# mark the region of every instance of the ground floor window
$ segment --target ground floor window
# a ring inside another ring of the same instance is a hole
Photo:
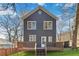
[[[36,40],[36,35],[29,35],[29,41],[32,42],[32,41],[35,42]]]
[[[52,42],[52,36],[48,36],[48,42]]]

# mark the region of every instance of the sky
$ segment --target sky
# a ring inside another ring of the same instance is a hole
[[[67,22],[64,24],[67,24],[67,26],[64,26],[63,31],[67,31],[68,27],[69,22],[68,24],[70,18],[71,20],[72,21],[74,17],[71,17],[75,15],[76,11],[76,4],[69,3],[71,4],[65,3],[67,4],[63,3],[16,3],[15,6],[16,8],[16,12],[14,13],[14,11],[12,7],[11,7],[6,10],[3,10],[5,9],[1,7],[3,5],[1,3],[0,6],[0,13],[1,17],[3,15],[11,14],[15,13],[14,14],[12,17],[14,17],[16,14],[20,16],[24,13],[27,12],[27,13],[33,10],[39,6],[41,6],[51,13],[52,14],[53,14],[58,17],[58,21],[64,22]],[[2,36],[2,38],[6,37],[4,35],[0,34],[0,39]],[[63,15],[64,11],[65,13],[63,17]],[[5,5],[3,4],[5,7],[6,5],[5,3]],[[62,10],[67,10],[65,11]],[[59,32],[58,29],[57,31]],[[62,20],[63,21],[61,21],[61,20]]]
[[[41,6],[46,9],[51,13],[57,16],[58,15],[62,14],[63,10],[62,12],[61,7],[65,8],[63,9],[67,9],[71,11],[73,14],[74,12],[74,11],[70,10],[75,8],[75,4],[69,3],[71,4],[65,3],[17,3],[15,4],[16,10],[18,15],[24,11],[28,11],[26,12],[31,11],[39,6]],[[7,14],[7,13],[10,14],[11,13],[12,15],[13,9],[12,11],[12,7],[11,7],[8,9],[4,11],[4,8],[1,7],[3,5],[4,6],[5,6],[7,5],[3,3],[3,4],[0,3],[0,11],[0,15]],[[64,5],[65,5],[65,6],[64,7]],[[68,8],[69,8],[69,9],[68,9]]]
[[[39,5],[43,7],[49,11],[50,12],[56,15],[61,13],[58,11],[58,7],[54,4],[49,4],[41,3],[35,4],[31,3],[33,4],[16,4],[17,9],[16,7],[16,9],[18,13],[19,13],[24,10],[29,11],[31,11],[38,7]]]
[[[26,10],[27,11],[31,11],[39,6],[39,5],[43,7],[49,11],[51,13],[55,15],[60,15],[62,12],[59,7],[59,6],[62,7],[63,7],[64,3],[58,3],[60,4],[56,3],[24,3],[26,4],[22,3],[20,4],[16,4],[16,9],[18,13],[21,13],[21,11]],[[76,8],[74,6],[76,5],[74,4],[69,4],[64,7],[66,8]]]

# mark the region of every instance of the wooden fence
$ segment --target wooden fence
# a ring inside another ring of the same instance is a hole
[[[7,48],[3,49],[5,48],[0,49],[0,56],[7,56],[11,54],[16,53],[22,51],[26,51],[28,49],[24,49],[22,48],[27,47],[31,48],[29,47],[34,48],[35,46],[35,42],[30,43],[32,42],[18,42],[17,44],[17,48]],[[49,45],[49,42],[47,46],[49,50],[50,46],[52,48],[57,48],[55,49],[60,48],[60,50],[63,50],[63,42],[57,42],[55,43],[50,43]],[[30,49],[29,48],[29,50],[30,50]],[[52,50],[52,49],[51,48],[51,50]]]
[[[4,48],[6,49],[3,48],[1,49],[0,50],[0,56],[7,56],[14,53],[21,51],[23,51],[21,49],[17,48]]]

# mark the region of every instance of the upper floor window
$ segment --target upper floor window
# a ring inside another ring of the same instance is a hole
[[[30,30],[36,30],[36,21],[27,21],[27,29]]]
[[[52,21],[44,21],[43,26],[44,30],[52,30]]]

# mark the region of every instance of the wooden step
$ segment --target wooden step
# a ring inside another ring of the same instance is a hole
[[[48,54],[45,52],[48,52],[44,49],[36,49],[36,55],[39,56],[46,56]]]

